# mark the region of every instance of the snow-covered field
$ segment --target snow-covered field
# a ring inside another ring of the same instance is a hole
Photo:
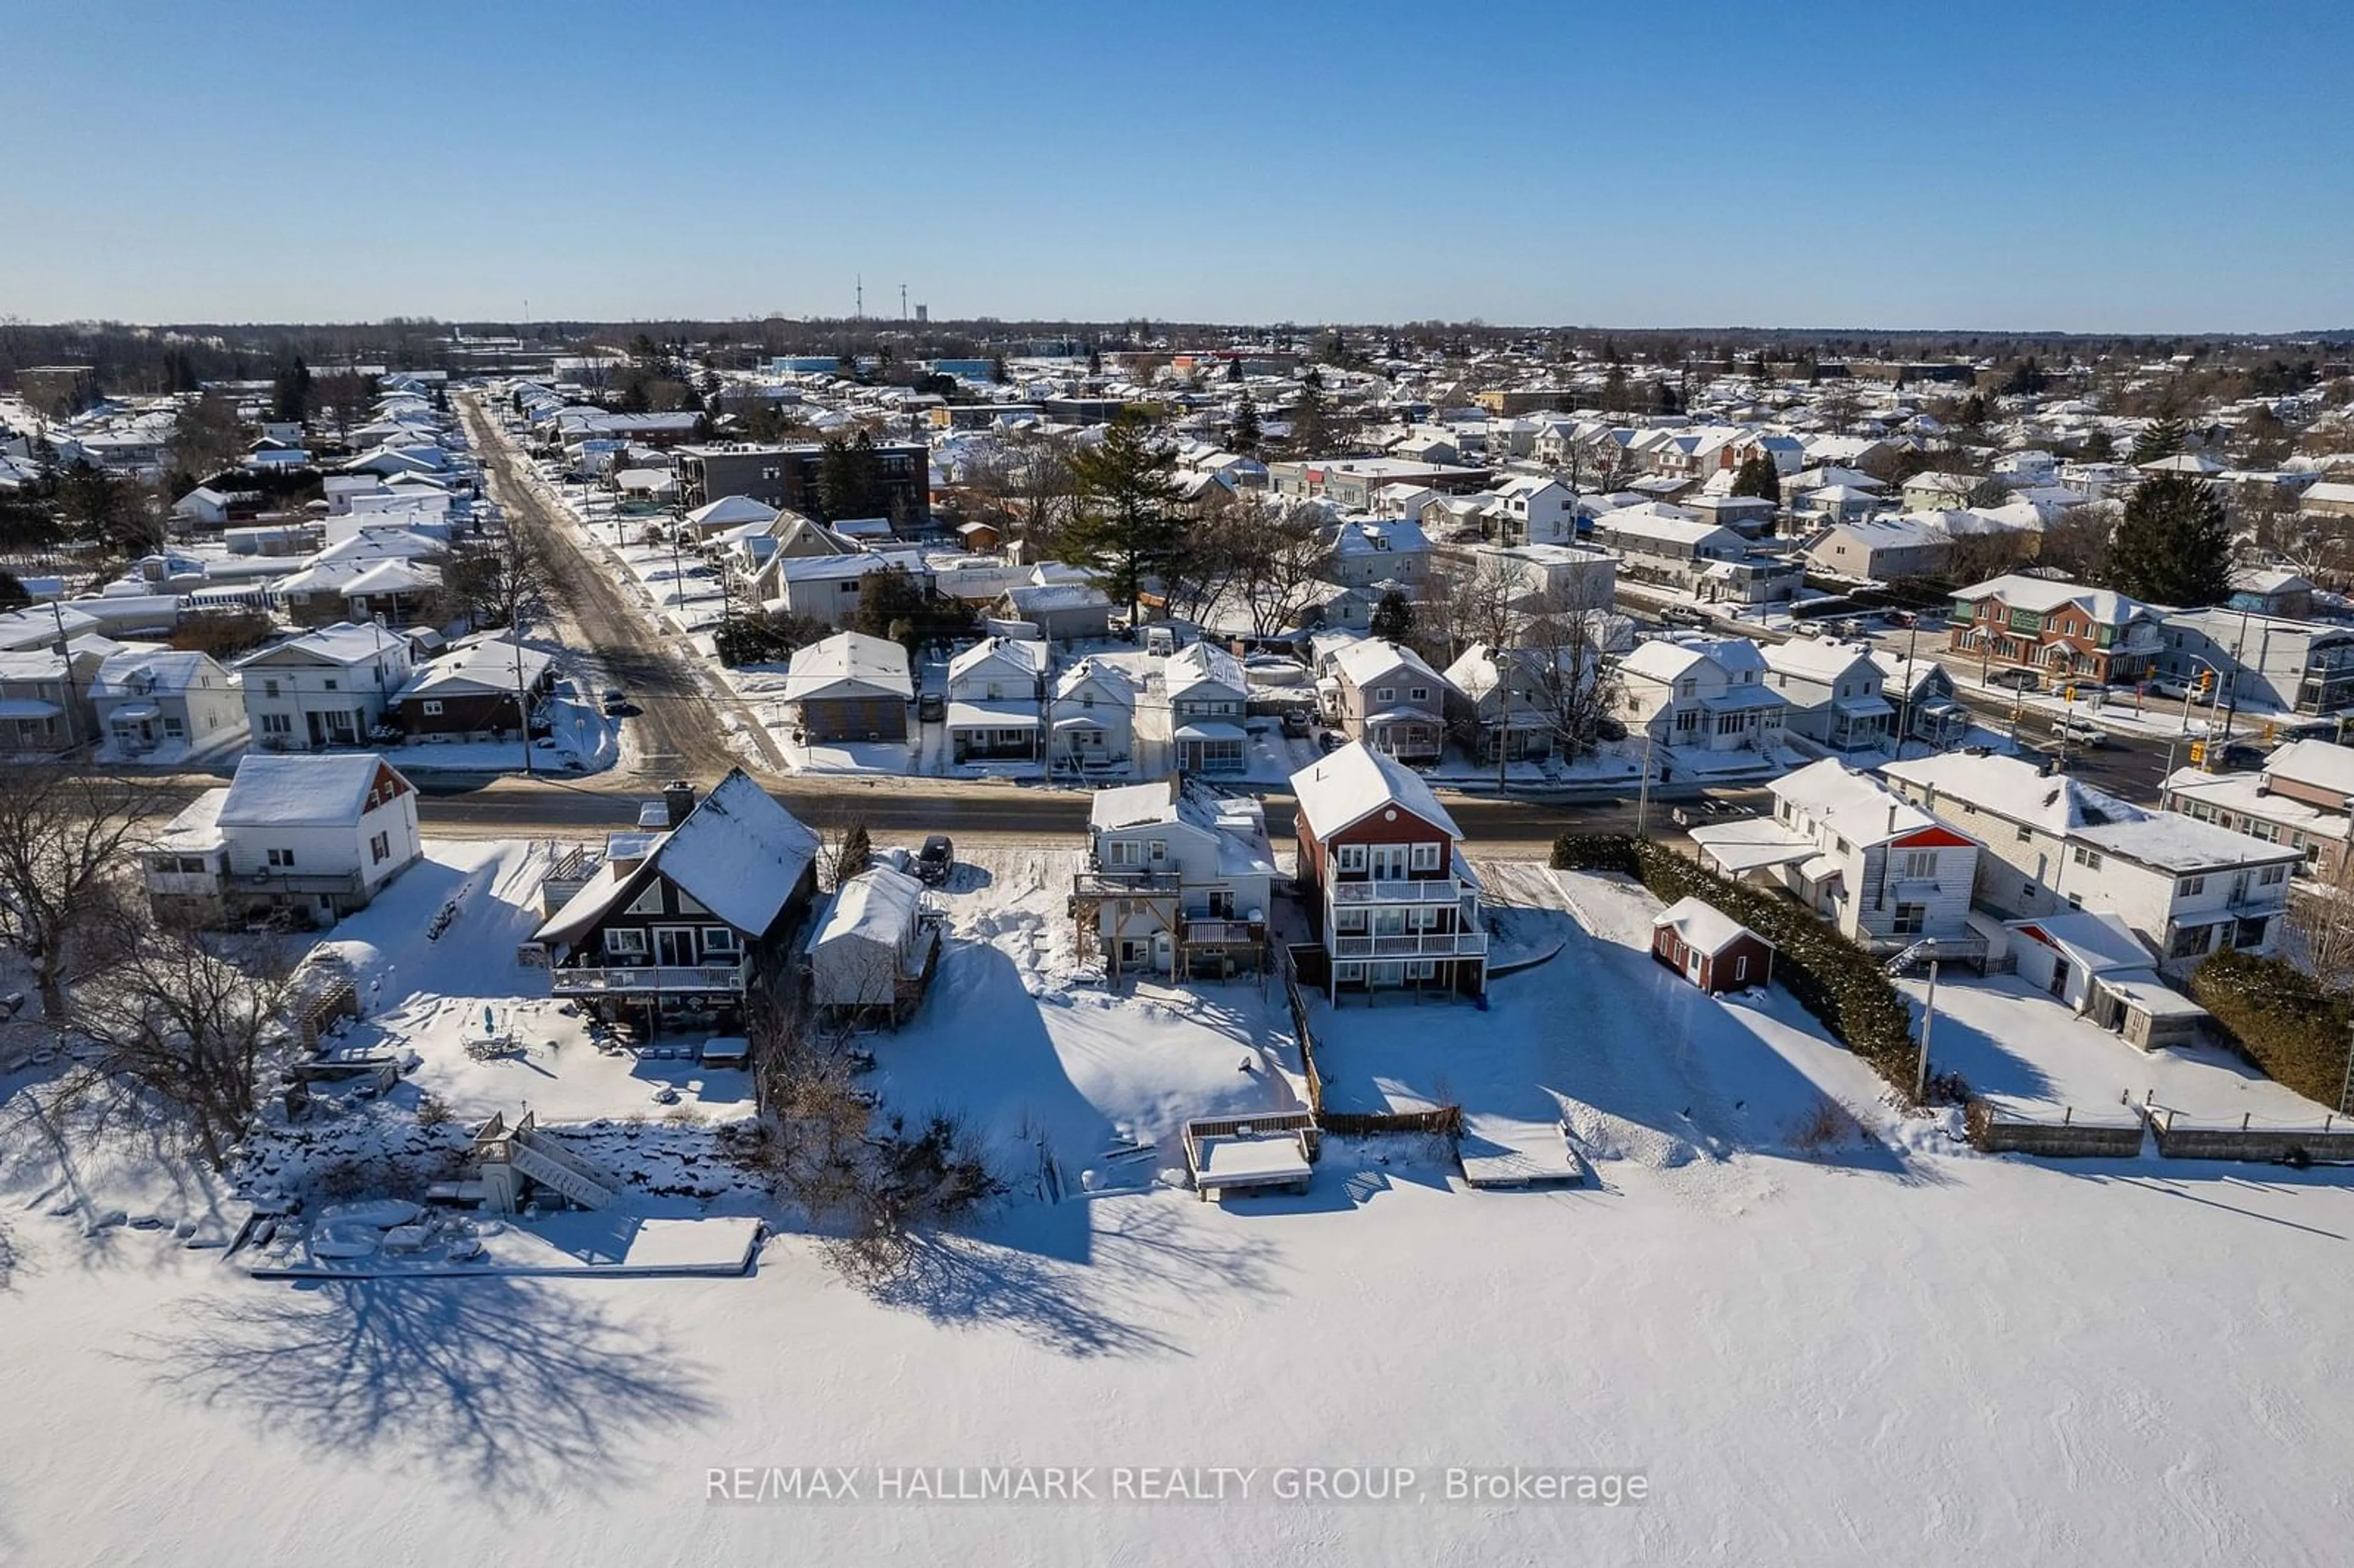
[[[1210,1102],[1283,1104],[1288,1065],[1255,986],[1146,989],[1115,1001],[1074,977],[1062,856],[998,852],[965,871],[945,902],[960,942],[916,1023],[873,1044],[890,1103],[960,1102],[990,1129],[1043,1134],[1071,1178],[1061,1203],[1020,1197],[974,1235],[929,1244],[907,1276],[873,1291],[849,1284],[804,1237],[771,1240],[750,1277],[262,1283],[157,1229],[83,1234],[37,1157],[15,1165],[0,1219],[16,1260],[1,1296],[0,1562],[213,1563],[872,1562],[1363,1563],[2326,1563],[2341,1560],[2354,1330],[2341,1308],[2354,1207],[2344,1173],[2145,1160],[2065,1164],[1979,1157],[1879,1104],[1874,1082],[1781,997],[1702,999],[1635,950],[1649,906],[1624,884],[1491,869],[1522,951],[1556,926],[1561,954],[1498,983],[1492,1009],[1345,1007],[1324,1020],[1335,1074],[1532,1115],[1567,1111],[1597,1154],[1596,1186],[1550,1193],[1470,1194],[1415,1140],[1329,1141],[1310,1194],[1208,1205],[1166,1190],[1083,1200],[1077,1177],[1121,1131],[1149,1139]],[[878,1499],[880,1467],[1096,1466],[1094,1503],[905,1503]],[[1625,1507],[1447,1499],[1447,1467],[1638,1470],[1650,1495]],[[713,1470],[849,1466],[861,1499],[819,1503],[715,1499]],[[1216,1503],[1115,1499],[1112,1466],[1252,1469]],[[1411,1467],[1409,1501],[1303,1500],[1297,1467]],[[443,874],[507,887],[522,873],[501,851]],[[513,946],[473,901],[448,935]],[[84,1184],[127,1181],[133,1151],[85,1165]],[[1828,1104],[1848,1118],[1819,1138],[1792,1114]],[[377,994],[392,1009],[408,983],[399,961]]]

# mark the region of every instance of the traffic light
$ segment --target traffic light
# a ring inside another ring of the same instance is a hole
[[[2266,722],[2264,726],[2262,736],[2264,743],[2268,746],[2273,744],[2276,741],[2278,731],[2277,722]]]
[[[2215,673],[2211,668],[2200,673],[2196,689],[2196,694],[2199,700],[2205,701],[2212,696],[2215,685]]]
[[[2204,767],[2207,748],[2205,741],[2195,740],[2190,743],[2189,749],[2189,759],[2193,767]]]
[[[2072,683],[2063,689],[2063,697],[2066,702],[2073,703],[2076,700],[2077,687]]]

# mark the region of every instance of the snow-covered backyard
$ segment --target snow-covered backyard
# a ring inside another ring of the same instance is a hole
[[[485,1550],[513,1563],[1223,1561],[1246,1564],[1553,1562],[1864,1564],[1967,1556],[1999,1563],[2321,1563],[2340,1555],[2354,1331],[2338,1308],[2354,1214],[2345,1173],[2164,1160],[2052,1162],[1971,1154],[1940,1120],[1907,1118],[1780,993],[1707,999],[1648,958],[1649,897],[1623,882],[1485,865],[1502,952],[1553,958],[1495,980],[1491,1006],[1319,1008],[1333,1096],[1364,1105],[1445,1098],[1530,1125],[1565,1116],[1596,1165],[1593,1185],[1553,1192],[1471,1193],[1419,1139],[1328,1139],[1310,1192],[1206,1204],[1141,1181],[1088,1188],[1188,1115],[1294,1103],[1282,1006],[1247,981],[1108,993],[1082,972],[1064,905],[1071,854],[991,848],[963,866],[942,901],[955,938],[927,1005],[904,1033],[869,1039],[886,1107],[960,1106],[1016,1166],[1016,1194],[972,1234],[928,1241],[902,1276],[854,1285],[809,1237],[771,1238],[748,1277],[254,1280],[173,1233],[206,1192],[153,1191],[154,1160],[123,1145],[74,1162],[17,1144],[0,1215],[15,1259],[0,1298],[11,1396],[0,1404],[0,1559],[35,1563],[441,1561]],[[485,1106],[577,1093],[582,1114],[643,1099],[642,1078],[602,1082],[586,1047],[486,1065],[435,1043],[536,977],[510,970],[534,854],[515,846],[440,846],[376,907],[335,933],[371,991],[376,1023],[405,1027],[438,1094]],[[917,1504],[879,1499],[880,1467],[1097,1466],[1096,1503]],[[1640,1471],[1649,1497],[1620,1508],[1447,1499],[1447,1467]],[[1956,1053],[2044,1050],[2059,1009],[1991,983],[1939,986],[1940,1036]],[[714,1497],[716,1469],[849,1466],[860,1502],[751,1502]],[[1110,1467],[1231,1466],[1256,1475],[1219,1504],[1114,1498]],[[1342,1504],[1301,1498],[1300,1467],[1409,1467],[1411,1501]],[[460,893],[445,959],[412,928]],[[164,1222],[82,1234],[90,1205]],[[2106,1035],[2073,1043],[2137,1070],[2146,1061]]]

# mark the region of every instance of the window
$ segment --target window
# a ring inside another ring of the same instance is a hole
[[[663,908],[662,885],[658,881],[652,885],[634,901],[629,906],[630,912],[642,914],[661,914]]]
[[[1357,844],[1345,844],[1338,847],[1337,853],[1339,869],[1343,872],[1363,872],[1366,864],[1366,851],[1364,846]]]
[[[289,848],[271,848],[267,851],[267,863],[273,868],[284,869],[292,867],[295,863],[294,850]]]
[[[1335,964],[1335,979],[1339,981],[1362,981],[1363,974],[1363,963],[1352,961]]]
[[[260,715],[261,732],[265,736],[287,736],[292,734],[292,715],[272,713]]]
[[[1367,912],[1361,906],[1349,906],[1335,911],[1335,932],[1361,934],[1366,929]]]
[[[705,955],[719,954],[733,956],[740,950],[737,931],[729,927],[722,926],[701,927],[702,949]]]
[[[1394,699],[1394,688],[1389,687],[1384,687],[1377,690],[1373,694],[1375,700],[1379,702],[1387,703]]]
[[[1158,865],[1165,863],[1168,857],[1168,845],[1166,841],[1155,839],[1148,842],[1146,847],[1147,858],[1151,863]]]
[[[329,691],[335,691],[339,689],[339,683],[337,679],[333,677],[324,678],[322,683],[323,690]]]
[[[680,912],[689,914],[710,914],[710,910],[683,889],[677,889],[675,893],[675,907]]]
[[[2169,948],[2169,957],[2176,958],[2192,957],[2206,952],[2209,944],[2208,927],[2184,927],[2179,928]]]
[[[1407,979],[1417,980],[1428,980],[1434,979],[1436,974],[1436,962],[1429,959],[1411,960],[1406,967]]]
[[[2022,824],[2016,827],[2015,835],[2018,842],[2031,842],[2033,835],[2031,827]]]
[[[1411,849],[1411,868],[1417,871],[1434,871],[1439,868],[1441,845],[1435,842],[1416,842]]]
[[[2186,897],[2197,895],[2204,892],[2206,879],[2203,874],[2182,877],[2178,883],[2177,888],[2178,895]]]
[[[1902,937],[1917,937],[1923,933],[1925,922],[1925,906],[1915,903],[1900,903],[1896,906],[1894,919],[1892,928],[1893,934]]]
[[[1737,954],[1735,959],[1735,966],[1734,978],[1736,983],[1745,981],[1747,976],[1748,961],[1745,954]]]
[[[646,938],[643,930],[631,927],[610,928],[603,933],[603,949],[609,957],[642,957],[646,951]]]
[[[1141,847],[1134,841],[1110,840],[1099,845],[1103,864],[1112,867],[1129,867],[1138,864]]]
[[[428,699],[421,702],[421,711],[425,716],[440,716],[443,712],[443,703],[440,700]]]
[[[2098,870],[2104,862],[2101,853],[2078,843],[2072,851],[2072,858],[2074,863],[2091,870]]]
[[[2264,867],[2259,877],[2260,885],[2278,885],[2285,880],[2287,869],[2285,865],[2275,865]]]
[[[1675,720],[1675,729],[1679,734],[1687,735],[1693,733],[1698,729],[1701,716],[1697,710],[1684,708],[1677,713]]]
[[[1900,857],[1898,874],[1900,880],[1914,881],[1934,880],[1936,874],[1936,851],[1915,849],[1904,851]]]
[[[275,699],[281,695],[281,684],[279,680],[274,678],[266,678],[262,683],[262,694],[265,698]]]
[[[380,863],[389,857],[389,847],[388,833],[379,832],[370,840],[371,863]]]
[[[1410,699],[1416,702],[1422,702],[1428,700],[1429,693],[1427,688],[1418,686],[1410,689]]]

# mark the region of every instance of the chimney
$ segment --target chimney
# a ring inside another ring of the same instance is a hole
[[[697,803],[697,792],[691,781],[674,780],[663,787],[663,798],[670,827],[675,829],[693,812]]]

